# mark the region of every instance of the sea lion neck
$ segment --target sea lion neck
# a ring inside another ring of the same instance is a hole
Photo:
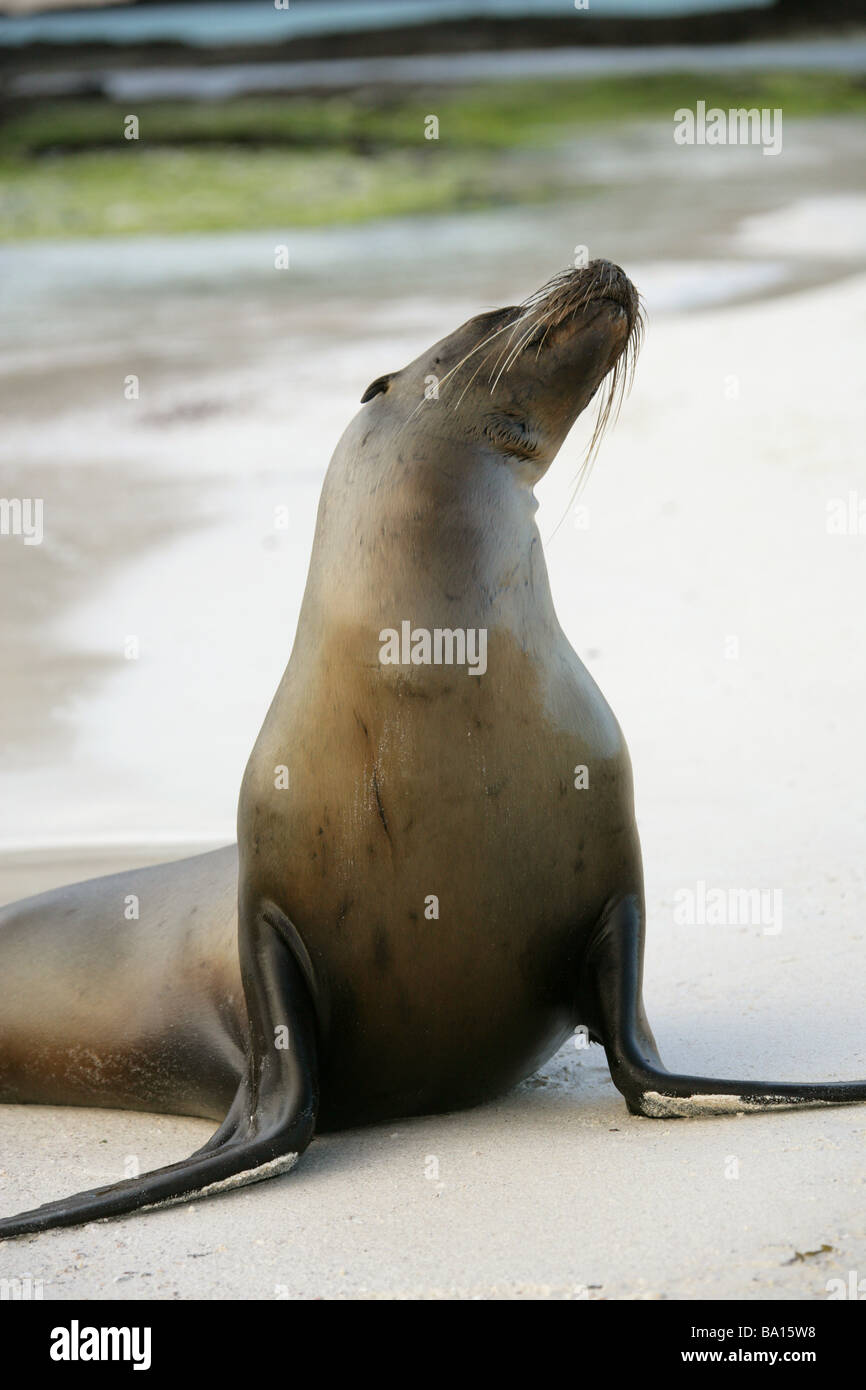
[[[403,618],[435,627],[445,624],[467,627],[490,625],[524,627],[532,610],[536,620],[554,617],[535,513],[538,504],[530,487],[498,455],[473,440],[393,438],[373,450],[364,446],[357,430],[350,426],[335,452],[323,486],[311,564],[299,628],[329,620],[373,627],[391,626]]]

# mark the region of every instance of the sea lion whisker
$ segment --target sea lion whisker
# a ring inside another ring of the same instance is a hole
[[[504,374],[508,372],[514,364],[526,344],[546,320],[544,316],[540,320],[533,316],[529,322],[524,332],[518,339],[515,345],[509,342],[495,364],[491,375],[491,392],[495,389]],[[497,368],[502,359],[505,354],[505,361],[497,372]],[[523,320],[516,320],[514,327],[516,329]],[[493,372],[497,373],[494,378]]]
[[[511,325],[507,324],[492,331],[471,348],[438,382],[437,392],[441,394],[443,387],[450,384],[450,380],[473,355],[484,347],[502,332]],[[410,425],[420,411],[430,398],[423,395],[412,411],[401,428],[404,429]]]
[[[461,404],[467,392],[489,359],[490,353],[487,353],[476,366],[472,374],[466,382],[456,403],[456,407]]]
[[[508,330],[513,324],[509,322],[493,330],[466,353],[440,380],[439,384],[440,388],[474,355],[501,333]]]
[[[496,388],[502,377],[509,369],[519,354],[524,342],[534,333],[534,325],[530,325],[514,345],[510,340],[504,351],[497,360],[491,372],[490,385],[491,394]]]
[[[552,327],[552,323],[548,323],[544,329],[544,332],[540,340],[536,353],[536,360],[540,355],[541,351],[544,346]]]
[[[515,345],[511,349],[505,361],[500,368],[492,384],[491,389],[495,389],[503,375],[509,371],[519,356],[523,348],[535,333],[537,326],[534,320],[526,329]]]
[[[638,297],[638,303],[625,347],[602,385],[604,395],[600,401],[590,439],[585,449],[569,499],[557,524],[547,539],[548,543],[553,540],[587,482],[594,462],[597,457],[603,438],[608,429],[616,423],[625,398],[630,392],[633,384],[637,361],[645,329],[645,314],[642,300]]]
[[[449,386],[454,375],[469,361],[472,356],[494,340],[501,333],[507,330],[511,325],[505,324],[494,330],[471,349],[438,381],[437,394],[440,399],[444,387]],[[488,359],[489,353],[481,362],[465,386],[455,405],[459,405],[468,388]],[[423,395],[419,402],[410,414],[403,428],[409,425],[429,398]]]

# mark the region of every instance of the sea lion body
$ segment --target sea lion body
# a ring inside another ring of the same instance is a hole
[[[241,850],[241,874],[260,899],[276,902],[300,931],[310,958],[322,1035],[320,1128],[470,1105],[531,1074],[579,1023],[573,970],[588,932],[616,883],[640,880],[627,751],[613,714],[557,625],[534,515],[534,499],[493,452],[465,459],[451,449],[436,456],[438,487],[421,489],[398,447],[383,478],[380,458],[364,455],[381,438],[366,419],[347,432],[332,463],[321,506],[310,577],[291,661],[253,751],[241,793],[239,819],[248,829]],[[468,629],[487,632],[487,670],[479,677],[454,664],[381,664],[379,635],[405,623],[415,631]],[[577,765],[591,767],[592,794],[574,787]],[[339,583],[333,583],[328,556],[341,555]],[[288,768],[288,788],[275,786],[280,765]]]
[[[323,488],[308,580],[291,657],[251,755],[239,799],[236,913],[233,850],[90,883],[5,908],[0,924],[0,973],[6,982],[0,1016],[0,1099],[116,1104],[226,1116],[206,1146],[180,1163],[0,1221],[0,1238],[79,1223],[267,1177],[292,1165],[317,1131],[474,1104],[531,1074],[579,1024],[605,1046],[612,1077],[634,1113],[655,1117],[866,1100],[866,1082],[771,1083],[676,1075],[663,1068],[642,1005],[644,901],[629,759],[619,726],[555,619],[532,494],[577,417],[606,380],[599,424],[606,422],[641,330],[636,291],[618,266],[597,262],[556,278],[526,302],[471,320],[400,371],[374,381],[337,448]],[[140,921],[124,922],[121,904],[131,893],[141,900]],[[38,1020],[50,998],[52,1026],[47,1039]]]
[[[0,909],[0,1102],[86,1105],[197,1115],[221,1120],[231,1102],[243,1067],[246,1018],[237,947],[237,849],[232,846],[183,860],[109,875],[46,892]]]

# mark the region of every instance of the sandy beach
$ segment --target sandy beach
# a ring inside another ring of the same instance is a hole
[[[320,481],[336,438],[369,378],[395,367],[479,308],[524,294],[569,258],[577,241],[623,261],[647,299],[649,329],[633,392],[576,508],[570,494],[590,425],[577,428],[541,488],[539,521],[561,624],[616,711],[632,751],[649,902],[646,1003],[665,1062],[688,1072],[801,1079],[865,1077],[866,845],[866,651],[862,639],[866,528],[827,529],[866,497],[862,395],[855,385],[866,314],[866,205],[860,137],[840,119],[832,148],[814,124],[786,132],[789,168],[768,188],[760,160],[674,209],[651,206],[636,228],[614,180],[588,205],[353,230],[354,261],[342,258],[340,235],[292,239],[297,275],[281,294],[251,260],[274,236],[177,239],[155,250],[131,243],[5,248],[11,279],[0,366],[11,395],[1,456],[9,494],[45,497],[43,545],[1,544],[4,792],[0,809],[0,902],[87,876],[228,841],[242,767],[289,651],[305,576]],[[43,1279],[45,1298],[625,1298],[824,1299],[829,1279],[866,1271],[865,1107],[656,1123],[628,1116],[599,1050],[568,1046],[517,1091],[479,1110],[316,1139],[295,1173],[219,1199],[0,1246],[0,1276]],[[145,1169],[181,1157],[206,1139],[210,1126],[189,1118],[0,1106],[0,1197],[4,1214],[121,1175],[130,1155]],[[676,893],[700,885],[781,891],[781,926],[681,926],[675,919]],[[50,334],[27,309],[35,292],[53,304]],[[134,371],[143,382],[139,401],[124,401],[123,379]],[[641,150],[647,181],[668,150]],[[624,187],[638,156],[620,147]],[[273,524],[280,505],[291,509],[288,529]],[[138,659],[123,656],[129,635],[139,638]]]

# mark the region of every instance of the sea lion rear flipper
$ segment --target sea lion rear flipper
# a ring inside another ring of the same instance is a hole
[[[592,1022],[591,1030],[604,1044],[613,1081],[625,1098],[630,1112],[652,1118],[673,1118],[800,1106],[866,1102],[866,1081],[811,1083],[779,1083],[698,1077],[668,1072],[661,1061],[644,1010],[642,999],[643,950],[643,907],[636,895],[616,901],[597,927],[586,953],[580,998]]]
[[[187,1159],[125,1181],[78,1194],[0,1221],[0,1239],[98,1220],[261,1180],[291,1167],[312,1139],[318,1107],[318,1071],[314,1009],[303,972],[278,923],[256,914],[248,931],[241,927],[241,963],[249,1021],[248,1066],[228,1116],[208,1144]]]

